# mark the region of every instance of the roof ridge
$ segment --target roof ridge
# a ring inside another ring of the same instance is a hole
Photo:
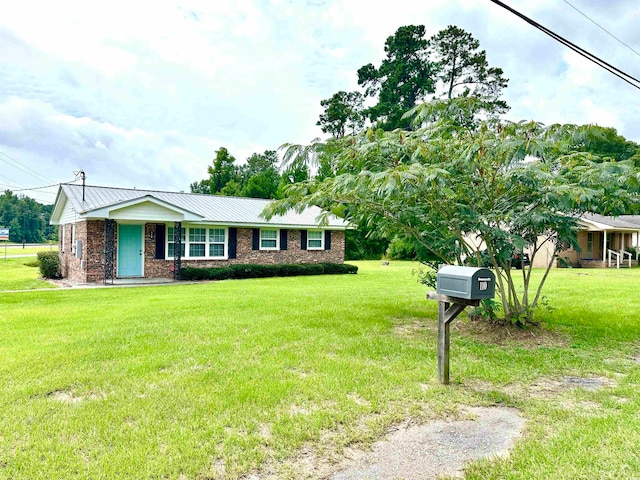
[[[185,192],[180,192],[165,190],[158,190],[144,189],[120,187],[93,185],[86,184],[84,188],[97,188],[113,190],[121,190],[141,192],[148,192],[163,193],[181,195],[224,198],[248,200],[268,201],[277,200],[275,199],[268,199],[252,197],[246,197],[227,195],[221,195],[201,193]],[[82,185],[69,183],[63,183],[63,185],[82,188]]]

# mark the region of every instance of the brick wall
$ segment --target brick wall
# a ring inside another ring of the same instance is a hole
[[[82,241],[84,255],[84,245],[86,245],[86,222],[80,222],[75,224],[75,238],[73,234],[74,224],[67,224],[63,227],[59,225],[59,254],[62,276],[74,282],[82,283],[86,283],[86,276],[83,267],[82,259],[78,258],[76,251],[76,246],[75,242],[79,240]]]
[[[287,250],[270,251],[252,250],[252,237],[253,233],[251,228],[237,228],[237,259],[221,260],[182,260],[182,267],[221,267],[233,264],[320,263],[343,263],[345,251],[345,231],[331,231],[331,250],[301,250],[301,230],[288,230]],[[63,277],[78,283],[103,282],[104,276],[105,222],[101,220],[80,221],[76,225],[76,240],[82,240],[82,259],[77,257],[71,241],[72,225],[67,223],[65,230],[65,250],[62,249],[62,226],[59,227],[59,253]],[[173,278],[173,259],[156,259],[156,224],[150,223],[144,227],[144,278]],[[117,238],[115,239],[116,255],[114,261],[114,271],[117,267]]]
[[[183,259],[181,263],[183,267],[222,267],[234,264],[268,264],[285,263],[289,264],[302,263],[343,263],[345,251],[345,236],[344,231],[332,231],[331,250],[301,250],[301,235],[300,230],[288,230],[287,250],[272,251],[252,250],[252,228],[237,228],[237,258],[226,260],[187,260]],[[144,276],[150,278],[173,278],[173,259],[166,260],[160,259],[155,259],[156,246],[155,239],[151,239],[152,230],[155,238],[155,224],[146,224],[145,231]]]
[[[83,283],[102,282],[104,278],[104,248],[105,244],[104,231],[104,221],[100,220],[80,221],[75,224],[75,241],[82,241],[81,259],[76,251],[76,243],[72,242],[73,230],[73,224],[66,224],[64,230],[64,251],[62,247],[63,243],[62,226],[59,226],[59,236],[58,245],[62,276],[74,282]]]

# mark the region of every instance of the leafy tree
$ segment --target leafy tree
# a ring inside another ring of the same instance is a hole
[[[237,179],[233,179],[226,183],[226,184],[219,192],[220,195],[231,196],[242,196],[242,190],[243,188]]]
[[[48,224],[51,215],[52,205],[43,205],[36,201],[26,196],[18,196],[9,190],[6,190],[3,195],[0,195],[0,226],[7,227],[10,229],[10,241],[17,242],[38,243],[48,239],[57,239],[56,229]]]
[[[369,97],[377,97],[377,104],[367,109],[366,113],[372,122],[379,122],[379,126],[386,130],[409,126],[409,121],[402,118],[404,113],[426,98],[426,95],[435,91],[435,66],[429,61],[428,42],[425,37],[426,31],[424,25],[411,25],[400,27],[393,36],[387,38],[384,49],[387,55],[378,69],[371,62],[358,70],[358,84],[365,88],[365,95]]]
[[[235,159],[224,146],[216,151],[216,155],[211,166],[208,167],[209,178],[190,184],[191,193],[220,194],[224,187],[230,182],[239,180],[237,169],[234,163]]]
[[[194,182],[190,184],[190,192],[200,194],[211,194],[211,188],[209,179],[202,179],[204,180]]]
[[[489,67],[486,57],[486,50],[480,50],[480,43],[468,32],[456,26],[450,25],[445,29],[432,36],[429,42],[432,59],[437,66],[437,77],[440,83],[440,88],[443,97],[449,99],[462,96],[473,96],[484,100],[486,110],[491,114],[498,114],[505,113],[508,109],[507,103],[499,98],[508,81],[503,75],[503,69],[495,67]]]
[[[485,120],[478,123],[476,128],[468,128],[446,117],[418,125],[414,131],[367,131],[341,140],[336,156],[338,176],[296,184],[287,190],[288,197],[272,204],[264,212],[267,217],[293,209],[301,210],[310,205],[320,205],[325,215],[336,214],[357,226],[375,227],[375,234],[383,238],[410,238],[421,247],[417,252],[425,263],[463,263],[480,265],[484,249],[496,273],[499,298],[505,320],[521,325],[534,321],[534,311],[540,302],[542,289],[553,262],[552,258],[539,282],[533,282],[531,266],[521,269],[523,288],[517,288],[510,266],[513,251],[529,247],[532,262],[545,244],[552,245],[557,253],[565,244],[576,245],[577,216],[586,211],[607,214],[635,213],[639,211],[639,173],[629,161],[599,162],[590,154],[569,150],[575,139],[588,133],[590,128],[571,125],[544,125],[533,122],[514,123]],[[422,107],[421,118],[433,118],[429,110],[442,109],[442,102],[437,101]],[[460,110],[471,103],[469,98],[457,98],[444,103],[455,103]]]
[[[339,91],[330,98],[321,101],[321,106],[325,109],[316,125],[320,126],[324,133],[328,133],[337,138],[342,138],[348,130],[352,135],[364,126],[365,119],[363,113],[363,108],[364,97],[357,91],[351,92]]]
[[[615,128],[611,128],[596,126],[592,126],[588,129],[588,133],[582,137],[578,138],[572,147],[573,150],[590,152],[602,159],[609,159],[617,161],[636,159],[640,154],[640,145],[632,141],[630,141],[618,134]],[[640,166],[637,162],[635,166]]]
[[[253,175],[249,178],[244,188],[242,189],[241,196],[247,197],[268,199],[271,198],[275,198],[280,181],[280,176],[276,169],[271,167]]]

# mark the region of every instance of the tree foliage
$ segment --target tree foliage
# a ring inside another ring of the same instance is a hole
[[[348,133],[353,135],[362,129],[366,118],[377,128],[392,130],[396,128],[410,128],[411,121],[403,114],[433,95],[446,98],[473,96],[477,98],[476,109],[472,114],[497,115],[508,111],[508,105],[500,97],[508,82],[501,68],[489,66],[485,51],[480,49],[479,41],[466,31],[456,26],[450,26],[427,39],[425,25],[410,25],[401,27],[386,40],[384,48],[386,56],[378,67],[370,63],[361,67],[357,72],[359,85],[363,88],[364,96],[375,99],[375,103],[363,110],[363,96],[358,92],[339,91],[330,98],[320,101],[324,110],[317,123],[324,133],[329,133],[336,138],[341,138]]]
[[[428,57],[428,42],[425,37],[426,31],[424,25],[411,25],[401,27],[391,36],[387,38],[384,49],[386,53],[386,57],[378,68],[370,63],[360,68],[357,72],[359,85],[365,88],[365,95],[369,97],[377,97],[377,103],[365,111],[372,122],[379,121],[381,128],[388,130],[407,126],[408,122],[402,119],[405,112],[426,99],[426,95],[435,91],[434,77],[435,73],[434,67]]]
[[[234,156],[225,148],[221,147],[216,153],[214,160],[208,168],[209,177],[192,183],[190,189],[192,193],[210,194],[259,198],[282,198],[284,189],[287,185],[300,181],[309,180],[309,169],[305,163],[292,163],[280,174],[278,166],[280,160],[276,151],[268,150],[262,153],[254,153],[241,165],[236,165]]]
[[[365,119],[363,112],[364,97],[357,91],[351,92],[339,91],[330,98],[321,101],[321,106],[324,107],[324,113],[321,114],[317,123],[321,128],[324,133],[329,133],[336,138],[342,138],[347,132],[354,134],[364,126]]]
[[[370,228],[381,238],[409,238],[418,245],[420,260],[433,265],[438,263],[481,264],[484,250],[496,272],[499,299],[505,319],[521,324],[533,321],[533,313],[541,298],[542,288],[552,265],[550,261],[541,281],[534,286],[531,267],[521,270],[524,290],[518,289],[510,267],[512,251],[529,247],[532,262],[546,244],[557,252],[565,245],[576,245],[577,216],[587,211],[613,215],[638,212],[639,174],[629,161],[613,162],[601,161],[591,154],[572,150],[575,141],[588,135],[591,128],[571,125],[544,125],[534,122],[499,122],[495,120],[478,120],[472,125],[462,125],[448,117],[437,117],[434,112],[450,109],[465,111],[473,108],[473,97],[462,97],[445,102],[434,101],[419,108],[414,131],[370,130],[339,140],[334,159],[338,175],[294,185],[287,190],[288,197],[271,205],[265,212],[267,216],[293,209],[301,210],[310,205],[321,206],[324,215],[337,214],[353,224]]]
[[[440,89],[444,98],[449,99],[456,97],[463,97],[472,96],[483,100],[485,104],[485,110],[493,115],[504,113],[509,109],[506,102],[500,99],[503,89],[507,87],[508,79],[504,78],[502,68],[489,67],[485,50],[480,50],[480,43],[468,32],[456,26],[451,25],[430,38],[429,44],[432,58],[437,67],[437,78],[440,83]]]
[[[609,127],[592,126],[588,129],[588,133],[582,138],[577,138],[571,148],[576,151],[585,151],[590,152],[603,160],[613,160],[617,161],[628,160],[633,160],[635,165],[640,167],[640,145],[623,137],[617,133],[616,129]]]
[[[52,240],[57,239],[57,230],[49,224],[53,206],[51,205],[43,205],[28,197],[15,195],[11,190],[6,190],[3,195],[0,195],[0,227],[6,227],[10,229],[10,241],[15,242],[38,243],[47,240]]]

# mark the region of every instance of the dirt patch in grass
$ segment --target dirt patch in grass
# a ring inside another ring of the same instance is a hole
[[[454,321],[451,328],[452,332],[469,337],[481,342],[491,344],[504,345],[508,344],[517,345],[524,348],[531,348],[550,347],[565,348],[570,344],[570,340],[568,336],[560,333],[547,330],[540,326],[524,329],[509,325],[500,325],[482,321],[462,320],[464,321]]]
[[[394,334],[403,337],[409,337],[422,336],[431,332],[437,332],[437,321],[429,319],[416,319],[409,321],[404,319],[403,323],[396,323],[399,320],[396,320],[393,329]]]
[[[563,390],[575,388],[580,388],[591,391],[596,391],[603,388],[615,386],[615,382],[605,377],[580,377],[566,376],[559,379],[555,379],[543,378],[530,385],[529,390],[529,396],[536,398],[548,398],[556,396]]]
[[[331,476],[331,480],[352,480],[433,479],[445,475],[450,476],[460,474],[466,463],[483,458],[507,456],[524,425],[524,421],[515,410],[506,408],[477,407],[466,410],[470,418],[453,422],[439,421],[417,426],[399,426],[384,439],[375,443],[370,451],[362,451],[352,452],[349,458],[342,462],[338,471]]]
[[[516,410],[508,408],[486,407],[469,407],[462,412],[463,419],[434,421],[419,425],[409,420],[388,430],[384,438],[372,444],[370,448],[344,448],[338,456],[336,451],[317,451],[310,447],[303,447],[295,459],[277,464],[269,464],[259,472],[253,472],[242,478],[250,480],[302,479],[360,480],[423,479],[434,479],[440,476],[459,474],[467,463],[479,459],[506,456],[520,434],[525,422]]]
[[[452,334],[462,335],[487,344],[507,345],[506,344],[516,345],[526,348],[552,347],[565,348],[570,344],[570,339],[567,335],[547,330],[541,326],[524,329],[509,325],[501,325],[484,321],[471,320],[464,318],[454,321],[451,325]],[[430,335],[437,335],[437,319],[391,319],[394,323],[393,330],[395,335],[409,338]]]
[[[46,397],[59,402],[69,404],[73,404],[78,403],[89,400],[97,400],[104,399],[106,396],[103,394],[92,392],[86,395],[79,395],[72,390],[55,390],[50,392],[45,395]]]

